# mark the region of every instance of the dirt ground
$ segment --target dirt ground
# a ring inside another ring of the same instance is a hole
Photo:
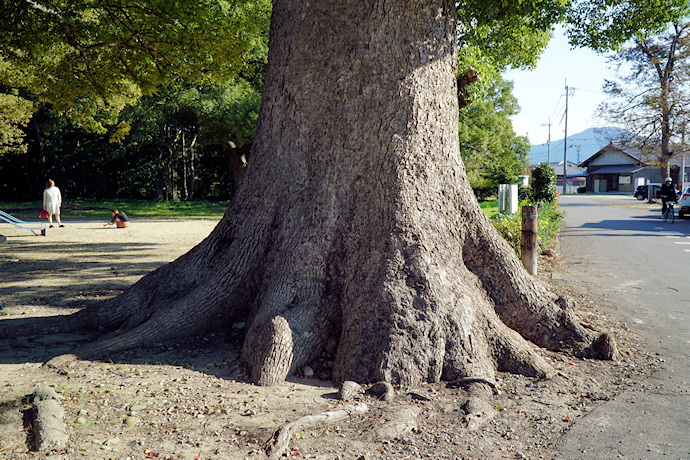
[[[502,459],[552,458],[552,448],[562,433],[601,402],[645,378],[658,367],[658,359],[645,353],[642,340],[612,317],[606,299],[567,283],[567,268],[554,256],[541,259],[540,275],[555,291],[566,291],[577,299],[583,321],[590,328],[613,331],[623,358],[616,362],[590,361],[544,351],[544,356],[559,372],[548,381],[501,373],[497,375],[500,393],[494,396],[492,419],[477,430],[468,430],[463,419],[467,393],[461,388],[451,388],[442,383],[396,389],[396,399],[387,402],[365,394],[342,402],[330,382],[315,378],[296,378],[276,387],[265,388],[249,384],[238,365],[242,324],[225,333],[118,354],[105,361],[82,360],[69,354],[75,344],[91,338],[85,334],[0,339],[0,458],[21,459],[146,459],[263,459],[277,429],[306,416],[336,411],[358,404],[361,411],[341,419],[297,427],[283,456],[310,459]],[[34,316],[67,314],[93,302],[117,295],[148,272],[180,255],[207,236],[217,222],[205,220],[182,221],[137,221],[128,229],[103,228],[102,222],[65,222],[66,228],[54,228],[42,237],[2,224],[0,234],[7,236],[7,244],[0,244],[0,320]],[[61,398],[69,441],[65,449],[37,453],[34,446],[35,429],[31,417],[31,396],[37,383],[53,387]]]

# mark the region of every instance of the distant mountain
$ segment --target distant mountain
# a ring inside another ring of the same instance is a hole
[[[567,156],[568,162],[580,163],[593,155],[613,140],[617,140],[629,132],[622,129],[614,127],[603,127],[601,128],[590,128],[579,133],[573,134],[568,136],[568,149]],[[531,164],[546,162],[548,155],[548,146],[545,142],[544,144],[532,145],[529,157]],[[560,139],[551,141],[550,149],[551,153],[550,158],[551,163],[562,162],[564,157],[564,139]]]

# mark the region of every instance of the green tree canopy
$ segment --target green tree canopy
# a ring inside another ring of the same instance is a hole
[[[461,77],[468,68],[475,70],[481,78],[478,82],[465,88],[465,98],[471,100],[482,98],[498,74],[510,68],[524,69],[534,67],[553,34],[553,28],[558,23],[563,23],[573,46],[590,48],[600,53],[617,49],[625,42],[637,35],[647,36],[661,32],[671,21],[676,21],[688,14],[690,10],[687,0],[639,0],[622,2],[617,0],[596,0],[574,1],[567,0],[493,1],[468,0],[458,3],[459,72]]]
[[[527,138],[514,133],[510,117],[516,114],[519,110],[516,98],[512,95],[512,83],[504,80],[499,76],[488,89],[486,97],[472,103],[460,111],[459,130],[461,156],[466,167],[470,183],[478,198],[482,199],[495,194],[500,183],[514,183],[519,175],[524,173],[528,164],[527,157],[529,143]]]
[[[534,66],[552,34],[552,28],[563,16],[566,10],[565,2],[556,1],[508,2],[510,1],[492,2],[472,0],[458,4],[458,28],[460,57],[461,61],[470,59],[475,66],[490,66],[500,71],[509,67],[518,68],[528,68]]]
[[[236,79],[203,86],[187,85],[173,89],[162,89],[158,94],[142,97],[137,104],[124,109],[119,118],[130,126],[129,133],[122,140],[122,147],[132,160],[123,171],[121,188],[127,192],[145,189],[155,182],[157,199],[190,199],[195,196],[208,196],[203,193],[195,195],[197,176],[207,193],[222,178],[227,183],[227,160],[223,161],[229,149],[246,146],[252,140],[260,102],[260,92],[243,79]],[[200,169],[200,164],[210,164],[218,166]]]
[[[479,81],[465,88],[469,100],[481,99],[488,96],[492,86],[501,73],[509,68],[533,68],[552,35],[553,26],[562,18],[566,10],[565,3],[557,1],[511,2],[486,2],[472,0],[458,3],[458,46],[459,72],[461,77],[467,69],[474,69],[480,77]]]
[[[598,52],[604,52],[618,49],[627,41],[634,38],[644,38],[661,33],[666,29],[669,23],[677,22],[690,13],[690,3],[686,0],[642,0],[628,1],[606,0],[575,1],[566,16],[570,41],[575,46],[590,48]]]
[[[256,54],[265,54],[265,44],[270,14],[270,3],[265,0],[255,0],[178,2],[166,0],[117,0],[64,2],[57,0],[6,0],[0,5],[0,71],[0,85],[25,89],[45,102],[49,102],[59,112],[69,112],[77,119],[103,114],[103,109],[115,114],[126,104],[136,100],[140,95],[154,93],[159,87],[182,81],[205,83],[233,76],[248,70]]]
[[[33,104],[29,101],[15,94],[0,93],[0,156],[4,153],[22,153],[26,151],[26,145],[21,142],[24,135],[23,128],[28,124],[33,111]]]
[[[181,81],[201,83],[236,75],[248,68],[257,55],[265,55],[265,41],[271,9],[269,0],[201,0],[194,2],[178,2],[167,0],[83,0],[72,2],[57,0],[6,0],[0,4],[0,85],[13,88],[23,88],[61,112],[67,112],[87,126],[91,123],[89,117],[98,115],[112,122],[103,111],[115,112],[141,95],[153,93],[159,86]],[[567,19],[572,42],[579,46],[587,46],[599,51],[615,48],[638,32],[657,31],[669,21],[688,13],[686,0],[641,0],[626,2],[614,0],[594,0],[571,2],[567,0],[492,1],[468,0],[457,3],[460,58],[464,67],[474,67],[484,78],[510,67],[521,68],[533,66],[550,38],[554,24]]]

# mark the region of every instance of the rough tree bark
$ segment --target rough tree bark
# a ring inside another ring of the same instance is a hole
[[[334,381],[413,383],[470,376],[492,380],[496,369],[533,375],[546,375],[550,369],[535,345],[591,357],[610,357],[613,349],[609,336],[587,332],[578,322],[566,300],[556,297],[525,271],[517,257],[480,210],[467,179],[458,151],[455,16],[453,0],[389,0],[385,2],[344,0],[335,4],[323,1],[274,1],[268,69],[260,117],[245,182],[220,223],[208,238],[184,256],[146,276],[118,298],[88,308],[56,323],[14,326],[3,320],[0,333],[46,332],[97,326],[109,332],[81,352],[100,357],[122,349],[179,338],[246,320],[247,326],[242,357],[254,382],[264,385],[280,382],[295,369],[323,355],[334,356]]]

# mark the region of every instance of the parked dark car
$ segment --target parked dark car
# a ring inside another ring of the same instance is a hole
[[[648,198],[648,185],[642,185],[637,187],[637,188],[633,194],[638,200],[642,201]],[[649,184],[653,186],[654,193],[654,197],[658,196],[661,188],[661,184]]]

